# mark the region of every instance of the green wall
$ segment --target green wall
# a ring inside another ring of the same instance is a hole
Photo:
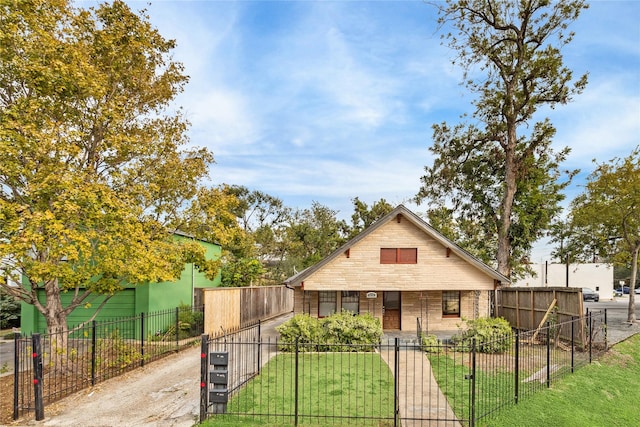
[[[177,307],[183,304],[192,306],[193,288],[212,287],[218,287],[221,282],[221,276],[219,272],[214,280],[208,280],[203,273],[198,272],[191,264],[185,264],[185,267],[179,279],[174,282],[162,282],[136,286],[130,285],[124,290],[113,296],[102,309],[95,320],[105,320],[170,309]],[[24,335],[36,332],[46,333],[46,324],[42,315],[31,305],[22,302],[21,309],[21,330]],[[81,306],[76,308],[68,317],[68,326],[77,325],[94,314],[103,297],[98,297],[89,307]],[[206,248],[206,259],[219,259],[221,255],[221,248],[218,244],[195,240]],[[63,305],[67,306],[73,295],[72,291],[62,294]],[[175,235],[176,240],[191,239],[190,237],[179,235]],[[46,298],[43,292],[39,292],[39,301],[44,302]]]

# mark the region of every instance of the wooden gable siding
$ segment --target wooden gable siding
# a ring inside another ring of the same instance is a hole
[[[407,220],[403,218],[401,222],[389,221],[349,249],[349,256],[343,254],[332,260],[320,269],[304,279],[304,290],[355,290],[364,291],[387,290],[415,291],[428,290],[494,290],[494,280],[488,275],[451,252],[448,257],[448,249]],[[380,248],[414,248],[418,249],[418,264],[380,264]]]

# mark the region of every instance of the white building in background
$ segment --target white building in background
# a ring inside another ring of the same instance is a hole
[[[597,263],[579,264],[564,264],[546,263],[544,264],[530,264],[530,267],[536,272],[536,276],[527,276],[521,279],[512,281],[511,287],[570,287],[577,288],[586,287],[598,292],[601,300],[608,300],[613,298],[614,269],[612,264]]]

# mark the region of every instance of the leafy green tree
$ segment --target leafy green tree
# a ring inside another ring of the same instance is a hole
[[[235,212],[242,226],[246,231],[255,232],[261,228],[267,227],[269,228],[282,223],[287,219],[291,209],[284,206],[282,200],[278,198],[257,190],[249,190],[246,186],[230,185],[227,191],[236,196],[239,202]]]
[[[352,201],[354,205],[354,212],[351,217],[352,222],[349,232],[349,238],[355,237],[357,235],[376,221],[384,216],[393,210],[393,207],[383,198],[373,203],[371,208],[357,197],[355,197]]]
[[[214,241],[222,245],[222,256],[218,263],[221,268],[221,286],[239,287],[259,284],[264,271],[257,257],[257,251],[254,238],[251,232],[241,226],[238,215],[242,210],[243,201],[237,197],[237,193],[233,187],[225,184],[214,188],[202,188],[184,216],[185,221],[180,228],[187,231],[191,234],[209,241]]]
[[[438,206],[428,210],[426,214],[429,224],[436,229],[446,237],[455,242],[462,247],[467,248],[478,258],[489,265],[495,260],[495,247],[496,237],[495,233],[488,233],[484,226],[472,218],[464,217],[455,217],[453,210],[444,206]]]
[[[221,286],[226,287],[234,287],[253,286],[261,284],[260,277],[264,274],[264,270],[260,261],[254,258],[235,258],[231,257],[222,265],[221,278]]]
[[[284,246],[287,241],[283,238],[285,229],[291,216],[291,209],[283,204],[282,200],[257,190],[249,190],[246,186],[231,186],[228,190],[238,198],[239,204],[235,211],[238,220],[246,232],[251,235],[255,246],[255,256],[262,265],[261,273],[262,277],[261,284],[279,283],[284,278],[281,269],[285,253]],[[255,264],[246,259],[243,264],[247,266]],[[254,276],[252,283],[257,283]],[[252,271],[257,272],[254,268]]]
[[[464,68],[464,85],[478,96],[474,102],[473,123],[460,123],[453,126],[443,123],[434,125],[432,152],[435,160],[432,166],[426,167],[421,188],[416,198],[420,202],[427,200],[432,208],[449,207],[459,227],[472,226],[472,231],[461,231],[468,236],[478,229],[482,235],[497,237],[476,241],[476,248],[468,247],[473,252],[493,253],[499,271],[507,276],[517,274],[520,261],[528,255],[534,242],[542,236],[553,218],[560,211],[559,202],[565,197],[560,193],[568,184],[574,172],[562,172],[559,165],[566,157],[569,149],[551,150],[551,141],[556,131],[548,119],[533,123],[534,116],[540,107],[554,107],[568,102],[586,86],[586,75],[574,81],[572,72],[564,66],[560,49],[571,41],[573,34],[566,29],[587,6],[582,0],[529,0],[516,2],[509,0],[448,0],[445,5],[438,5],[441,25],[450,23],[458,32],[445,35],[448,45],[457,53],[453,63]]]
[[[589,178],[584,193],[575,198],[571,205],[571,222],[573,230],[571,240],[573,247],[582,249],[581,253],[591,256],[594,252],[599,256],[610,260],[616,265],[631,268],[631,273],[628,315],[628,321],[632,323],[636,320],[635,311],[635,301],[633,289],[637,279],[638,265],[638,257],[640,250],[640,147],[636,147],[627,158],[615,158],[608,163],[599,164]]]
[[[213,156],[205,149],[185,149],[187,123],[180,113],[167,108],[188,81],[180,64],[169,59],[175,43],[162,37],[143,12],[135,13],[121,0],[82,10],[63,0],[5,1],[0,8],[0,255],[4,276],[24,285],[20,287],[3,286],[6,292],[33,306],[44,316],[50,333],[67,332],[67,315],[79,306],[89,303],[97,295],[112,296],[126,283],[136,284],[177,279],[186,262],[193,262],[213,278],[217,267],[205,261],[203,248],[192,242],[176,243],[171,237],[190,201],[197,195],[199,180],[206,175]],[[62,305],[61,292],[73,295],[67,307]],[[39,293],[46,295],[46,301],[38,298]]]
[[[287,235],[286,240],[288,242],[286,259],[292,270],[299,271],[318,262],[342,245],[345,241],[347,234],[347,227],[345,222],[337,219],[337,212],[314,201],[311,208],[297,211],[292,215],[291,222],[286,231]]]

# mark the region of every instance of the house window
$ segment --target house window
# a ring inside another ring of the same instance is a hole
[[[443,317],[460,317],[460,291],[442,291],[442,313]]]
[[[341,304],[342,310],[346,310],[358,314],[359,312],[359,291],[341,291]]]
[[[325,317],[335,313],[336,309],[336,302],[337,300],[336,295],[337,293],[333,291],[319,291],[319,302],[318,317]]]
[[[380,264],[417,264],[417,248],[380,248]]]

